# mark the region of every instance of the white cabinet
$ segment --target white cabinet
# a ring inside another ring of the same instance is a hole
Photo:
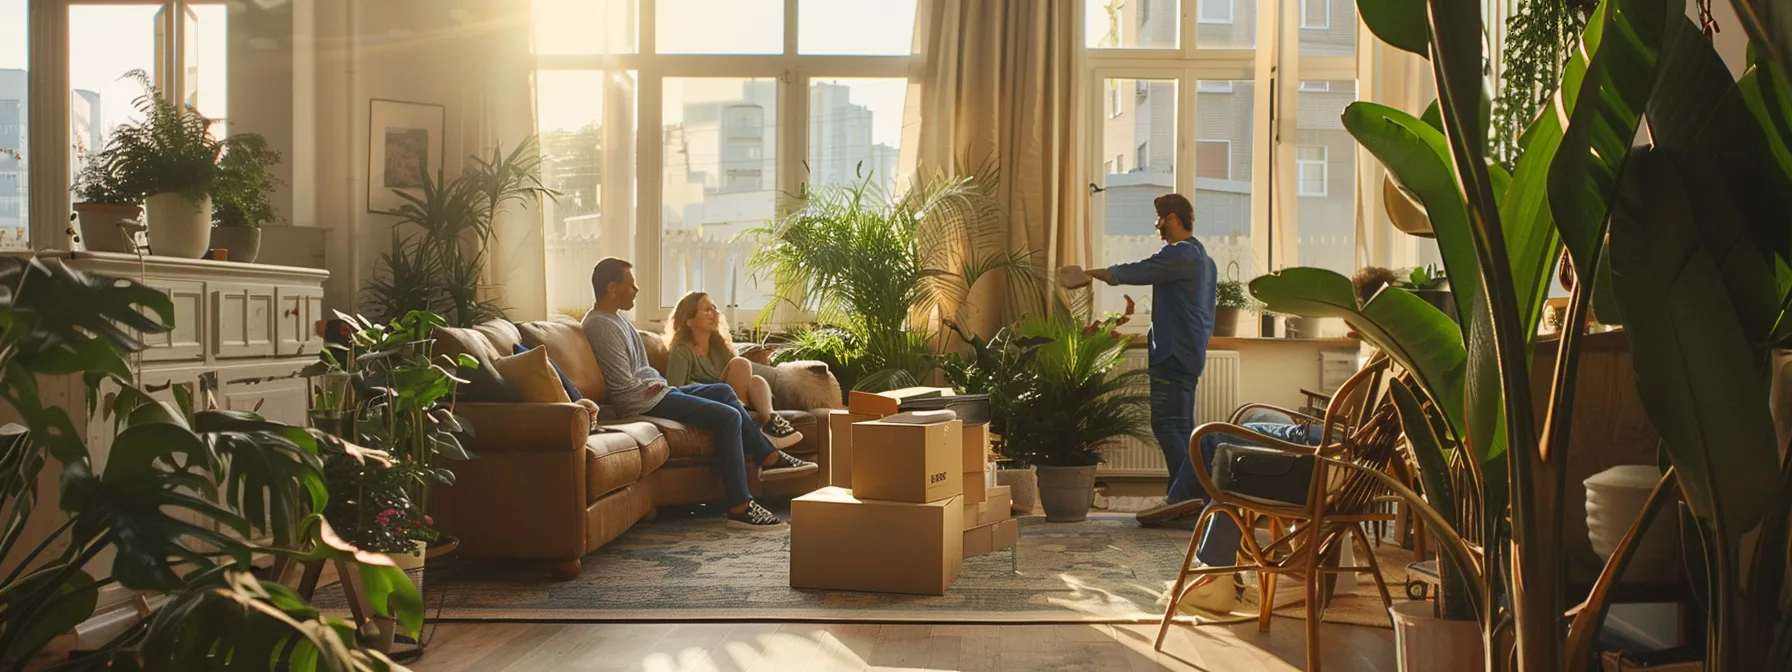
[[[255,411],[272,421],[301,426],[307,424],[307,381],[293,375],[316,360],[322,342],[312,324],[323,317],[323,283],[329,273],[316,269],[106,253],[37,252],[39,259],[54,259],[81,271],[135,280],[168,295],[173,305],[172,331],[142,336],[149,347],[134,359],[137,383],[159,399],[173,401],[173,385],[188,385],[201,409],[210,403],[229,410]],[[83,422],[88,397],[79,376],[40,378],[40,392],[45,400],[69,411],[99,470],[104,468],[110,449],[114,419],[108,414],[110,388],[99,391],[96,412]],[[20,539],[29,549],[65,520],[55,505],[60,470],[52,461],[40,475],[39,504]],[[131,593],[113,585],[101,591],[99,612],[128,599]],[[0,402],[0,422],[19,422],[18,412]],[[97,579],[111,563],[109,553],[88,567]],[[0,562],[0,573],[12,568]]]

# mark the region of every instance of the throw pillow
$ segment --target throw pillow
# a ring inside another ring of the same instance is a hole
[[[478,362],[474,368],[458,367],[455,375],[468,382],[458,387],[457,396],[460,401],[514,403],[523,401],[522,394],[498,372],[491,360],[480,354],[470,354]]]
[[[545,348],[537,347],[509,357],[501,357],[493,361],[493,365],[501,376],[515,386],[526,403],[567,403],[571,401],[548,360]]]
[[[553,360],[549,355],[547,359],[549,365],[557,376],[569,400],[576,402],[584,397],[568,377]],[[519,343],[513,346],[513,354],[521,354],[529,349]],[[545,352],[545,346],[540,346]]]

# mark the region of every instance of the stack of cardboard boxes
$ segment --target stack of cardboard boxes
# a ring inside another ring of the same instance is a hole
[[[956,419],[925,423],[887,422],[880,419],[896,413],[899,398],[861,399],[878,395],[855,395],[849,411],[831,417],[833,483],[837,484],[799,497],[791,503],[791,587],[942,595],[957,577],[962,564],[966,509],[964,502],[964,426]]]
[[[942,595],[955,579],[964,558],[1013,547],[1018,542],[1018,526],[1011,516],[1011,495],[1007,486],[995,486],[987,423],[966,426],[957,419],[921,424],[883,420],[897,413],[902,399],[916,390],[901,390],[875,395],[853,392],[849,408],[831,415],[831,486],[793,500],[791,518],[791,583],[792,587]]]

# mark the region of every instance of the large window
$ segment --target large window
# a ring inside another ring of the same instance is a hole
[[[32,130],[28,43],[30,20],[26,0],[0,0],[0,248],[15,249],[31,247],[32,167],[67,166],[67,176],[37,174],[41,212],[62,212],[68,199],[61,190],[71,182],[88,155],[103,148],[112,128],[121,123],[140,120],[132,101],[144,93],[139,84],[124,75],[141,69],[155,86],[204,115],[222,120],[228,117],[226,86],[226,7],[221,0],[188,0],[182,3],[146,1],[139,3],[92,0],[72,0],[67,3],[37,3],[39,11],[67,11],[68,34],[52,37],[66,45],[69,91],[64,106],[37,100],[35,106],[67,114],[67,128]],[[39,247],[62,246],[61,216],[38,222]],[[51,152],[65,152],[68,156],[50,162]],[[227,133],[226,123],[214,125],[214,133]]]
[[[1242,280],[1292,265],[1318,265],[1348,273],[1356,268],[1356,145],[1338,121],[1344,106],[1356,98],[1355,16],[1353,3],[1322,0],[1277,0],[1276,25],[1258,26],[1260,0],[1089,0],[1086,18],[1091,28],[1084,51],[1089,74],[1102,96],[1090,96],[1088,130],[1095,136],[1088,166],[1098,175],[1092,199],[1096,264],[1108,264],[1139,259],[1162,245],[1152,230],[1151,198],[1171,191],[1189,196],[1195,208],[1193,231],[1219,265],[1222,277]],[[1098,288],[1100,307],[1118,311],[1123,293],[1139,300],[1148,288]],[[1113,91],[1131,87],[1140,92],[1134,101],[1116,97]],[[1147,314],[1133,324],[1142,329],[1151,323]]]
[[[640,289],[635,319],[644,325],[657,323],[686,291],[707,290],[736,324],[752,320],[770,304],[770,278],[756,278],[748,261],[761,242],[753,231],[767,226],[802,189],[861,185],[887,191],[895,187],[915,4],[913,0],[534,0],[539,112],[550,185],[566,193],[544,219],[550,310],[576,315],[591,305],[590,267],[606,255],[637,260]],[[596,47],[578,35],[604,36]]]

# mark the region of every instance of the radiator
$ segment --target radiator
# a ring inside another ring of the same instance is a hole
[[[1208,422],[1225,421],[1240,404],[1240,357],[1237,351],[1208,351],[1206,357],[1205,367],[1196,391],[1193,410],[1195,426]],[[1117,442],[1105,452],[1105,461],[1097,470],[1097,476],[1167,476],[1167,468],[1161,451],[1156,442],[1126,438]],[[1144,349],[1129,350],[1123,367],[1131,369],[1143,369],[1148,367],[1148,352]]]

